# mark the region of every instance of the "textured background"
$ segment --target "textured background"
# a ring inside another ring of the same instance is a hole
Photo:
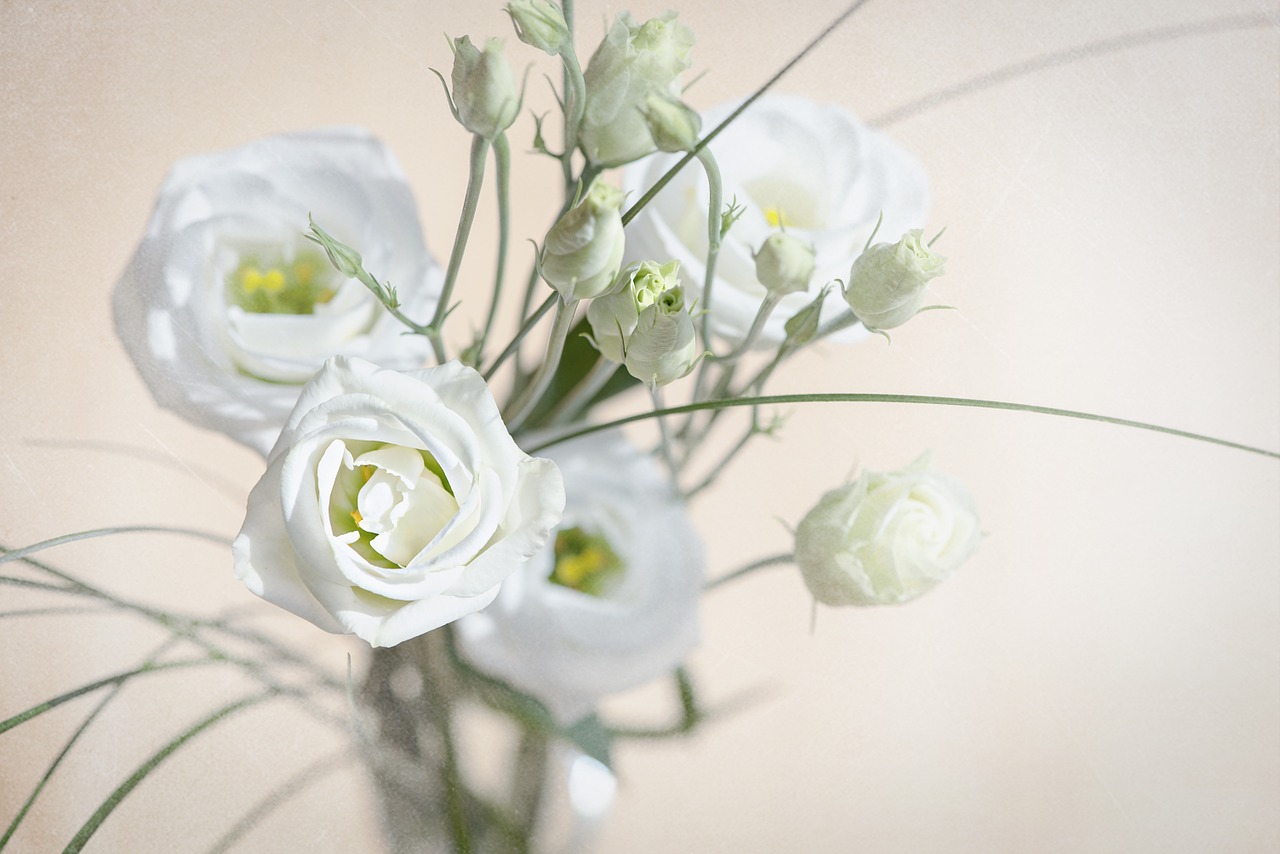
[[[755,698],[689,740],[620,748],[620,801],[600,840],[602,851],[1127,852],[1276,851],[1280,838],[1280,463],[1246,453],[1119,428],[1001,412],[874,406],[795,408],[780,441],[756,445],[695,507],[715,574],[790,546],[785,528],[854,464],[896,468],[926,448],[976,493],[988,538],[956,579],[904,610],[821,611],[811,634],[808,596],[793,571],[777,569],[709,596],[695,670],[711,704]],[[928,169],[949,272],[938,289],[960,311],[925,314],[893,337],[797,357],[776,379],[774,391],[881,391],[983,397],[1098,411],[1280,449],[1280,37],[1272,4],[1182,0],[938,3],[875,0],[808,58],[779,87],[843,104],[873,121],[879,116]],[[453,125],[430,67],[449,68],[448,34],[509,33],[498,5],[451,2],[2,3],[0,7],[0,377],[0,541],[10,547],[81,529],[140,523],[188,525],[234,535],[262,463],[249,451],[157,410],[112,333],[107,297],[145,225],[155,189],[174,159],[282,131],[335,123],[367,125],[394,148],[414,184],[433,253],[446,256],[465,180],[466,136]],[[277,782],[339,744],[335,736],[279,701],[216,726],[170,760],[105,824],[89,851],[201,851]],[[108,791],[181,728],[247,689],[230,668],[151,677],[127,689],[69,756],[13,845],[18,852],[59,850]],[[63,547],[49,558],[126,597],[200,613],[245,608],[255,625],[302,643],[337,674],[361,644],[323,635],[249,596],[231,576],[226,549],[176,536],[134,535]],[[134,663],[160,636],[135,618],[100,614],[0,618],[0,716]],[[691,103],[702,108],[746,93],[840,10],[832,0],[780,6],[753,1],[688,3],[681,16],[699,35]],[[375,831],[365,777],[353,765],[281,809],[244,841],[243,851],[367,851]],[[0,827],[92,703],[83,699],[0,737]],[[556,189],[550,163],[526,157],[515,164],[516,236],[540,237]],[[1220,14],[1235,22],[1002,77],[1000,69],[1138,31],[1195,24]],[[462,283],[487,281],[494,214],[483,211]],[[582,54],[620,6],[583,3],[578,11]],[[617,704],[631,717],[660,719],[668,707],[664,685]],[[0,611],[49,603],[0,586]],[[903,114],[901,108],[975,78],[987,82]],[[537,72],[529,96],[541,111],[553,103]],[[510,135],[518,153],[533,133],[525,116]],[[464,304],[459,333],[485,304],[479,297]],[[646,1],[630,7],[643,18],[666,8]],[[508,55],[552,68],[512,43]]]

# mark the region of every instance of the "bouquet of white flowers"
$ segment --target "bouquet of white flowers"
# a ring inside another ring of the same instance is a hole
[[[855,449],[840,450],[831,471],[804,474],[821,496],[805,513],[774,507],[792,533],[788,548],[712,573],[690,501],[734,501],[713,487],[783,426],[777,407],[868,402],[1015,410],[1140,427],[1277,458],[1274,451],[1132,420],[1017,402],[848,390],[823,383],[806,393],[770,393],[788,370],[862,340],[879,341],[964,298],[945,278],[943,229],[928,226],[929,187],[923,165],[891,136],[839,107],[770,88],[864,3],[854,2],[762,86],[701,112],[687,102],[696,35],[677,14],[616,16],[595,44],[575,38],[572,3],[513,0],[506,7],[517,40],[451,38],[452,69],[438,73],[450,113],[471,141],[465,191],[448,257],[429,251],[409,177],[375,134],[350,126],[284,133],[178,161],[164,181],[146,230],[113,293],[115,331],[157,404],[262,456],[239,531],[228,543],[234,574],[256,596],[325,631],[364,642],[342,671],[308,653],[314,628],[287,639],[233,616],[198,617],[152,605],[49,563],[39,551],[73,541],[163,528],[116,526],[65,534],[0,554],[28,571],[0,580],[135,616],[165,637],[136,665],[3,714],[2,733],[90,693],[107,692],[0,834],[4,850],[80,733],[120,690],[151,673],[229,667],[253,687],[185,728],[142,761],[84,818],[66,850],[79,851],[138,785],[199,733],[262,703],[281,701],[338,735],[336,758],[306,769],[223,833],[214,849],[228,849],[272,808],[329,766],[358,758],[377,797],[382,838],[390,851],[570,851],[586,844],[616,795],[618,745],[699,733],[735,706],[707,700],[689,660],[699,641],[703,594],[771,566],[793,566],[817,608],[909,603],[953,575],[977,550],[983,535],[975,498],[917,447],[892,470],[855,469]],[[518,234],[511,215],[512,143],[536,83],[517,69],[540,51],[558,62],[554,111],[534,114],[529,162],[554,168],[558,189],[537,234]],[[611,698],[653,682],[671,686],[670,718],[639,722],[610,706]],[[481,273],[471,232],[495,214],[494,268]],[[506,288],[517,235],[535,244],[523,288]]]

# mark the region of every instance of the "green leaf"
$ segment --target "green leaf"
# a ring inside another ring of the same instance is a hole
[[[586,755],[596,760],[608,768],[612,769],[611,751],[613,735],[596,714],[592,714],[563,731],[564,735]]]
[[[77,854],[110,814],[155,768],[192,738],[219,721],[236,712],[276,696],[278,692],[273,690],[243,699],[223,707],[187,730],[167,744],[146,761],[128,778],[116,788],[85,823],[64,850],[64,854]]]
[[[1269,457],[1280,459],[1279,452],[1182,430],[1133,420],[1058,408],[991,400],[918,395],[867,393],[812,393],[746,397],[707,401],[648,411],[602,423],[574,428],[525,450],[532,454],[574,438],[616,428],[623,425],[653,418],[699,411],[777,404],[812,403],[897,403],[1009,410],[1091,421],[1146,430],[1204,442]]]
[[[119,684],[140,675],[191,666],[219,663],[218,659],[211,658],[184,659],[165,663],[149,664],[90,683],[64,693],[10,717],[0,722],[0,734],[76,698],[104,687]]]

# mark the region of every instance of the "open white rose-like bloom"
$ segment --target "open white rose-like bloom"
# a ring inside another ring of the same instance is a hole
[[[931,469],[928,453],[896,472],[866,472],[855,481],[825,494],[797,525],[795,560],[809,589],[816,600],[832,606],[898,604],[917,598],[950,576],[976,550],[981,538],[976,506],[967,489],[956,479]]]
[[[266,454],[297,399],[299,389],[330,355],[356,355],[399,370],[420,367],[429,348],[424,338],[402,335],[403,327],[361,283],[335,272],[320,249],[303,238],[309,214],[340,239],[362,250],[367,268],[395,287],[407,315],[424,317],[435,305],[443,276],[425,248],[415,202],[403,173],[388,149],[362,129],[335,128],[265,138],[230,150],[183,159],[174,166],[161,189],[145,235],[114,292],[114,312],[118,334],[158,403],[195,423],[219,431]]]
[[[482,669],[541,700],[560,724],[568,726],[591,712],[599,698],[636,686],[677,668],[698,640],[697,612],[704,574],[701,542],[684,508],[653,461],[619,436],[581,438],[548,452],[566,477],[566,510],[552,542],[505,583],[494,605],[457,623],[462,653]]]
[[[269,458],[267,470],[250,494],[245,522],[233,546],[236,574],[252,592],[330,632],[354,633],[375,647],[396,645],[487,606],[497,594],[502,581],[545,545],[551,529],[560,521],[565,499],[563,482],[554,462],[527,456],[513,441],[480,374],[455,362],[413,372],[393,372],[356,358],[338,357],[328,361],[302,391]]]
[[[884,212],[880,235],[897,235],[922,224],[927,208],[927,179],[919,162],[885,134],[868,127],[842,107],[789,95],[765,95],[709,144],[724,177],[723,198],[726,204],[735,199],[746,210],[728,232],[719,253],[710,309],[712,332],[735,345],[744,339],[768,291],[757,281],[754,254],[779,227],[814,247],[816,270],[807,289],[785,295],[753,344],[758,348],[776,348],[785,338],[784,322],[812,301],[823,285],[837,278],[843,280]],[[628,226],[626,262],[669,258],[680,261],[690,303],[701,296],[706,271],[708,182],[697,163],[689,163]],[[637,198],[680,158],[663,154],[630,166],[624,174],[625,189]],[[731,102],[704,114],[703,131],[710,131],[738,105]],[[824,305],[830,317],[844,307],[838,289],[833,289]]]

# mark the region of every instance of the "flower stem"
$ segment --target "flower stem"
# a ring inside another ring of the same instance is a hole
[[[774,310],[781,301],[781,297],[769,292],[762,302],[758,311],[748,332],[741,342],[728,354],[719,360],[725,362],[735,362],[744,354],[748,352]]]
[[[517,432],[531,413],[549,385],[559,364],[565,342],[572,327],[578,301],[565,302],[557,298],[556,314],[548,342],[546,355],[535,376],[511,408],[511,414],[506,420],[511,434]]]
[[[527,319],[521,328],[504,350],[484,374],[486,382],[490,380],[503,363],[508,358],[519,349],[519,345],[541,318],[555,305],[560,301],[558,293],[553,292]]]
[[[495,181],[497,189],[498,224],[498,246],[493,294],[491,303],[481,335],[474,352],[474,363],[478,365],[482,363],[483,352],[494,323],[504,282],[510,229],[509,181],[510,173],[510,149],[505,133],[499,133],[493,142],[493,147],[495,166]]]
[[[706,583],[703,588],[704,592],[710,591],[742,577],[751,574],[760,569],[794,563],[795,555],[791,553],[785,553],[771,556],[756,561]]]
[[[676,463],[671,438],[665,418],[660,415],[656,418],[660,436],[660,450],[669,472],[673,489],[678,495],[679,491],[679,468]],[[651,389],[651,395],[655,412],[663,410],[661,389],[655,385]]]
[[[707,177],[709,189],[708,214],[708,247],[701,305],[702,315],[700,327],[702,342],[704,350],[711,350],[710,325],[713,286],[715,279],[717,261],[721,243],[723,190],[722,177],[717,163],[709,148],[697,151],[697,157]]]
[[[554,425],[566,423],[579,414],[604,387],[620,368],[618,364],[601,355],[584,378],[577,383],[552,409],[548,416],[548,423]]]
[[[565,106],[564,148],[561,160],[567,195],[571,193],[571,188],[574,183],[572,159],[578,143],[578,133],[585,109],[585,85],[584,74],[570,40],[561,52],[561,58],[564,65],[567,102]],[[566,22],[570,20],[566,15]]]
[[[477,134],[472,140],[469,177],[468,184],[441,295],[431,322],[426,330],[438,362],[443,364],[447,359],[442,334],[444,322],[451,309],[450,301],[460,268],[479,200],[489,142]]]
[[[1145,430],[1213,444],[1280,460],[1280,452],[1257,447],[1192,432],[1134,420],[1058,408],[1002,401],[937,396],[869,393],[811,393],[745,397],[697,402],[663,409],[643,412],[606,422],[573,429],[526,449],[530,455],[572,439],[647,419],[691,412],[747,406],[806,403],[893,403],[993,409],[1024,412],[1097,422]]]

